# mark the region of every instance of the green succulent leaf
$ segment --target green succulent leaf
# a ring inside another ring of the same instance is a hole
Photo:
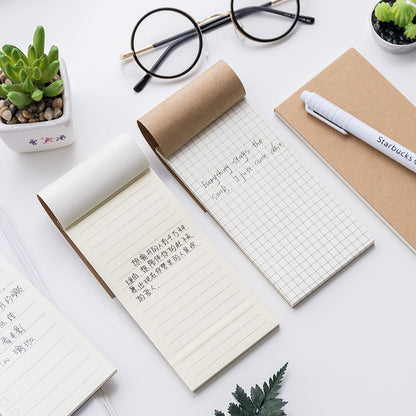
[[[0,56],[0,67],[4,73],[4,68],[6,64],[7,63],[11,63],[10,59],[6,56],[6,55],[2,54]]]
[[[377,19],[383,22],[387,22],[394,21],[394,14],[392,10],[392,8],[389,3],[385,2],[378,3],[375,9],[375,15]]]
[[[19,83],[20,82],[18,74],[14,71],[10,62],[6,62],[5,67],[4,65],[3,71],[7,78],[9,78],[9,80],[15,83]]]
[[[38,58],[34,60],[32,64],[32,67],[39,67],[41,60],[41,58]]]
[[[33,45],[29,45],[28,50],[28,65],[32,65],[32,64],[37,57],[36,54],[36,50],[34,46]]]
[[[13,47],[12,52],[12,59],[14,59],[18,61],[21,60],[27,65],[28,63],[28,59],[26,55],[18,48],[17,47]],[[14,58],[17,57],[17,59]]]
[[[9,44],[5,44],[2,49],[4,54],[9,58],[12,59],[12,50],[17,48],[14,46]]]
[[[45,35],[44,29],[42,26],[38,26],[35,31],[33,39],[33,45],[35,49],[36,53],[36,57],[39,58],[43,55],[44,51]]]
[[[46,83],[52,80],[57,73],[58,73],[60,64],[58,60],[54,60],[56,61],[51,62],[46,70],[43,74],[42,81],[44,83]]]
[[[23,88],[25,92],[32,92],[34,87],[33,84],[32,79],[31,81],[30,77],[27,77],[24,82],[23,84]]]
[[[40,59],[40,62],[39,67],[43,73],[45,71],[48,67],[50,62],[48,57],[45,53]]]
[[[64,87],[63,82],[62,80],[58,80],[56,81],[44,88],[43,92],[46,97],[52,97],[56,96],[62,92]]]
[[[7,98],[7,93],[3,88],[5,84],[0,84],[0,97],[3,98]]]
[[[17,73],[18,75],[19,73],[22,68],[20,64],[18,63],[14,64],[12,67],[13,71]]]
[[[2,84],[2,86],[5,92],[7,92],[7,93],[12,91],[21,92],[25,92],[22,83],[18,83],[20,84]]]
[[[416,14],[416,9],[413,7],[407,4],[406,0],[397,0],[392,7],[392,10],[394,14],[394,20],[395,24],[403,28],[404,28],[411,23]]]
[[[17,48],[13,48],[11,52],[11,57],[14,62],[17,62],[20,58],[19,54],[17,50]]]
[[[24,82],[27,77],[28,76],[26,71],[23,69],[22,69],[19,74],[19,78],[22,83]]]
[[[58,60],[59,56],[59,51],[57,47],[57,46],[54,45],[50,48],[48,56],[49,62],[52,62]]]
[[[41,80],[42,76],[42,72],[40,68],[39,67],[35,67],[33,71],[33,76],[34,80],[38,81]]]
[[[404,33],[406,37],[410,39],[414,39],[416,36],[416,24],[410,23],[405,28],[405,29]]]
[[[31,98],[35,101],[40,101],[43,97],[43,91],[39,89],[35,88],[31,96]]]
[[[21,107],[29,105],[32,101],[31,97],[28,94],[14,91],[10,91],[7,96],[12,103],[18,107]]]

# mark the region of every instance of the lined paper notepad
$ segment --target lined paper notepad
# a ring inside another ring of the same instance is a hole
[[[23,416],[70,415],[79,407],[116,372],[115,368],[44,299],[40,293],[0,254],[0,415],[5,416]]]
[[[373,240],[360,224],[342,207],[336,199],[285,144],[275,132],[258,114],[254,108],[242,99],[173,154],[164,160],[200,202],[288,302],[293,307],[373,244]]]
[[[52,212],[60,216],[56,219],[63,228],[66,236],[115,295],[192,391],[199,387],[276,327],[277,320],[244,283],[147,164],[138,146],[127,135],[122,135],[105,149],[81,164],[40,193],[40,197]],[[72,188],[84,188],[78,195],[81,201],[83,195],[100,194],[93,209],[79,200],[61,204],[62,195]],[[118,191],[104,198],[109,188],[115,184],[112,168],[119,176]],[[71,213],[81,206],[88,211],[69,225]],[[94,178],[88,186],[82,178]],[[100,170],[108,172],[108,178],[100,174]],[[130,166],[131,172],[127,173],[126,166]]]

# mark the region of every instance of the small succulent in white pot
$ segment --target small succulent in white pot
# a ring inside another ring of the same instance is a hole
[[[59,59],[59,52],[56,46],[51,47],[47,55],[44,51],[45,32],[43,26],[38,26],[33,37],[33,44],[29,45],[27,56],[18,48],[12,45],[4,45],[0,54],[0,136],[9,147],[18,152],[28,152],[50,150],[71,144],[74,140],[72,122],[69,84],[64,61]]]
[[[371,15],[371,23],[375,37],[378,43],[387,50],[394,53],[402,53],[409,52],[416,49],[416,0],[388,0],[378,2]]]

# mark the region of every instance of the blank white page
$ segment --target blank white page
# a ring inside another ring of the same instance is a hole
[[[66,321],[54,307],[45,300],[42,295],[0,254],[0,416],[57,416],[70,415],[109,379],[116,371],[114,367],[74,328]]]
[[[212,244],[152,170],[148,169],[145,173],[95,209],[82,219],[64,230],[135,320],[192,391],[200,386],[277,326],[277,320],[246,285]]]
[[[214,218],[287,301],[293,307],[373,244],[373,240],[363,228],[341,205],[272,129],[244,99],[239,102],[170,157],[166,162]]]

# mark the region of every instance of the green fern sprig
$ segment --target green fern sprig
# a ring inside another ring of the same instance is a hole
[[[229,416],[285,416],[286,414],[282,408],[288,403],[278,397],[281,384],[287,368],[288,364],[287,362],[278,372],[269,379],[269,383],[264,382],[263,389],[258,385],[251,388],[250,397],[247,394],[238,384],[234,393],[232,393],[238,404],[234,403],[230,403],[228,409]],[[215,409],[215,416],[225,416],[225,414],[221,411]]]

